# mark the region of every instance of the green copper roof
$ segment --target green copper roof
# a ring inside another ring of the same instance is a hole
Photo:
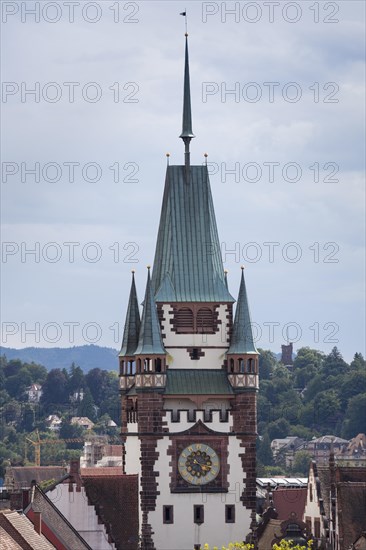
[[[244,269],[242,269],[241,281],[235,315],[230,347],[227,353],[239,354],[250,353],[258,353],[254,344],[251,321],[247,296],[244,275]]]
[[[193,133],[192,126],[191,106],[190,85],[189,67],[188,48],[188,39],[186,35],[185,52],[185,61],[184,84],[183,111],[182,128],[182,132],[179,138],[191,138],[195,137]]]
[[[137,347],[135,351],[135,355],[148,354],[164,354],[166,353],[163,345],[157,311],[151,287],[150,270],[149,268],[145,296],[141,324],[139,338]]]
[[[168,166],[155,255],[152,282],[156,302],[235,302],[226,286],[222,260],[208,173],[206,166],[190,166],[190,182],[187,183],[185,166]]]
[[[140,328],[140,316],[135,283],[134,274],[133,274],[128,306],[121,349],[119,356],[130,356],[134,354],[138,343]]]
[[[220,395],[230,395],[234,393],[230,384],[224,371],[215,369],[176,369],[172,368],[167,370],[167,381],[165,391],[165,395],[169,394],[174,395],[188,394],[203,395],[211,394]]]

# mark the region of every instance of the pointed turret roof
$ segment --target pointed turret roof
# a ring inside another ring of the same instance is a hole
[[[245,354],[249,353],[256,354],[258,353],[255,346],[253,337],[251,321],[247,296],[244,275],[244,268],[242,268],[241,280],[233,327],[231,341],[229,349],[227,353],[230,354]]]
[[[185,60],[184,83],[183,112],[182,127],[182,132],[180,136],[181,139],[188,138],[192,139],[196,136],[193,134],[192,125],[191,105],[190,84],[189,68],[188,45],[188,36],[186,32],[185,51]]]
[[[121,350],[119,354],[120,357],[129,356],[134,355],[138,342],[140,329],[140,316],[135,283],[134,272],[132,272],[132,281],[126,318],[123,337]]]
[[[157,354],[161,355],[166,353],[162,340],[160,326],[158,318],[156,305],[154,299],[150,276],[150,268],[148,268],[148,275],[145,294],[141,324],[139,338],[137,347],[135,351],[135,355]]]
[[[183,126],[181,136],[185,144],[185,166],[168,166],[156,248],[152,278],[152,286],[156,302],[234,302],[226,284],[211,192],[207,166],[190,166],[189,144],[194,135],[192,129],[188,49],[188,38],[186,33],[184,83]]]
[[[190,166],[190,182],[187,183],[185,166],[168,166],[155,255],[152,282],[156,302],[235,302],[226,285],[222,259],[207,166]]]

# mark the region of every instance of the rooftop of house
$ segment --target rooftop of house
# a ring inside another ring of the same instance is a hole
[[[136,550],[138,543],[138,475],[122,475],[121,468],[115,468],[87,468],[81,469],[80,474],[85,491],[88,498],[88,502],[94,506],[99,519],[104,523],[107,532],[115,544],[117,548],[123,548],[123,550]],[[117,473],[112,473],[115,469]]]
[[[31,502],[24,512],[31,521],[33,521],[35,512],[41,512],[42,531],[48,539],[51,536],[56,537],[59,542],[66,548],[74,550],[92,550],[91,548],[47,496],[38,486],[31,487]]]
[[[304,512],[307,494],[307,487],[297,488],[284,488],[280,487],[273,492],[273,500],[274,506],[278,514],[278,519],[283,520],[290,518],[301,520]]]
[[[366,506],[366,482],[341,482],[337,484],[337,508],[342,512],[338,514],[340,541],[342,548],[349,548],[358,537],[360,537],[365,530]]]
[[[66,474],[66,468],[57,466],[8,466],[5,475],[6,484],[11,483],[13,484],[15,489],[22,488],[30,488],[33,480],[38,484],[47,481],[53,480],[58,481]]]
[[[20,548],[23,550],[54,550],[55,547],[50,543],[47,540],[43,535],[39,535],[35,530],[32,524],[26,516],[15,511],[7,510],[2,510],[0,513],[0,528],[6,532],[5,542],[13,544],[7,548],[13,550]],[[3,539],[1,539],[1,549],[5,550],[6,546],[3,547]]]
[[[71,424],[88,425],[94,426],[94,423],[87,417],[72,417],[71,420]]]

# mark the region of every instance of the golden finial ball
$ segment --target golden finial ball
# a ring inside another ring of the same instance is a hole
[[[170,153],[166,153],[166,157],[170,157]]]
[[[150,270],[151,269],[151,265],[147,265],[147,269]]]
[[[229,274],[228,273],[228,271],[226,268],[224,271],[225,275]]]
[[[245,267],[243,264],[241,267],[241,270],[244,270],[245,268]]]
[[[133,274],[135,274],[135,269],[132,269],[131,272]]]
[[[188,37],[188,33],[185,33],[185,37]]]
[[[208,156],[208,154],[206,153],[204,153],[204,157],[207,158]]]

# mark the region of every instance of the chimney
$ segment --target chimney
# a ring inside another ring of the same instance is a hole
[[[34,517],[33,521],[34,525],[34,529],[40,536],[42,533],[42,525],[41,512],[37,511],[34,511]]]

